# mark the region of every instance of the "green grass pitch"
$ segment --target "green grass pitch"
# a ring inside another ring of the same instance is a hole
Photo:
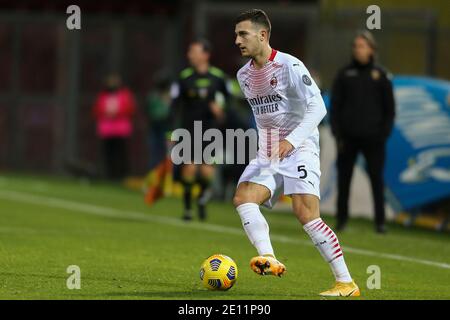
[[[180,220],[181,201],[171,198],[162,200],[150,208],[144,204],[142,195],[117,186],[100,183],[88,184],[68,179],[37,177],[18,175],[1,175],[0,180],[0,299],[321,299],[317,294],[334,283],[329,267],[322,259],[293,215],[282,212],[264,211],[271,228],[274,248],[278,258],[286,264],[288,272],[284,278],[258,276],[249,269],[249,261],[256,253],[243,232],[239,218],[231,204],[213,203],[209,206],[210,218],[207,223],[195,222],[185,223]],[[339,235],[349,269],[362,290],[362,299],[450,299],[450,235],[392,225],[387,235],[376,235],[370,221],[354,219],[345,233]],[[234,259],[238,265],[239,275],[235,286],[227,292],[209,291],[203,288],[199,279],[199,268],[203,260],[214,253],[226,254]],[[68,265],[78,265],[81,270],[81,290],[69,290],[66,285]],[[381,289],[367,289],[367,268],[372,265],[380,266],[381,273]],[[324,220],[333,227],[335,221],[332,217],[324,216]]]

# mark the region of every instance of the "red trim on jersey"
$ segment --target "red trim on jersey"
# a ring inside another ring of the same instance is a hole
[[[277,53],[277,50],[276,50],[272,48],[272,50],[271,54],[269,58],[269,61],[273,61]]]
[[[269,58],[269,61],[273,61],[278,51],[272,48],[271,54]],[[252,59],[250,63],[251,66],[255,65],[254,64],[254,60]]]

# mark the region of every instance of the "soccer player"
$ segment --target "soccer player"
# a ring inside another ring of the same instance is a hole
[[[173,104],[175,118],[178,117],[179,126],[190,131],[192,144],[199,143],[203,141],[194,141],[194,121],[201,121],[203,132],[208,129],[217,127],[224,123],[225,118],[224,107],[229,95],[226,87],[225,76],[223,72],[219,69],[210,65],[209,61],[211,49],[209,42],[203,39],[197,39],[190,44],[187,54],[191,67],[184,69],[180,74],[178,81],[172,86],[171,93]],[[194,164],[194,146],[192,146],[191,159],[191,163],[186,163],[181,166],[181,179],[184,189],[184,208],[183,219],[187,221],[192,220],[192,188],[195,182],[199,183],[201,190],[197,200],[198,208],[198,215],[201,220],[205,220],[207,215],[206,210],[206,205],[212,194],[210,186],[215,173],[215,169],[213,165],[204,163],[198,164]]]
[[[277,199],[281,190],[292,198],[293,210],[299,221],[324,259],[330,266],[336,280],[334,287],[321,293],[322,296],[360,296],[360,290],[351,277],[345,262],[342,250],[335,234],[320,217],[319,207],[320,189],[319,133],[317,127],[326,114],[326,109],[318,88],[303,63],[298,59],[290,55],[271,48],[269,43],[271,24],[266,13],[258,9],[253,9],[239,15],[236,20],[235,31],[235,44],[239,47],[242,56],[251,59],[237,72],[237,78],[244,94],[253,111],[258,130],[259,146],[257,157],[251,161],[242,174],[233,201],[248,237],[257,250],[259,255],[250,260],[250,264],[253,271],[261,275],[274,275],[281,276],[286,270],[285,266],[276,259],[269,235],[269,227],[258,206],[263,205],[271,209]]]

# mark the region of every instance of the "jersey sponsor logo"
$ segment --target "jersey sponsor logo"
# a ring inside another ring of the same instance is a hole
[[[273,104],[259,106],[255,106],[252,108],[255,115],[260,115],[268,113],[271,113],[279,111],[277,102]]]
[[[311,79],[306,75],[303,75],[302,78],[303,83],[308,86],[310,86],[312,83]]]
[[[254,98],[246,98],[248,102],[251,106],[256,106],[265,104],[278,102],[282,101],[282,97],[278,94],[274,95],[260,96],[258,95]]]
[[[252,107],[254,115],[260,115],[268,113],[271,113],[279,111],[279,107],[277,102],[278,102],[282,101],[282,97],[278,94],[274,94],[272,95],[262,96],[258,96],[254,98],[246,98],[248,102]]]
[[[208,95],[208,89],[206,88],[199,88],[198,93],[199,97],[203,99],[205,99]]]

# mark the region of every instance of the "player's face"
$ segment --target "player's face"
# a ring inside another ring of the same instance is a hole
[[[370,58],[373,54],[373,50],[370,46],[368,42],[362,37],[356,37],[353,43],[353,57],[359,62],[364,64],[369,62]]]
[[[243,21],[236,24],[235,31],[236,38],[235,43],[239,48],[243,57],[253,57],[260,51],[262,43],[259,40],[259,33],[255,25],[251,21],[247,20],[248,21]]]
[[[203,46],[199,43],[192,43],[189,47],[187,54],[187,57],[191,66],[195,67],[208,62],[209,58],[209,53],[205,51],[204,50]]]

